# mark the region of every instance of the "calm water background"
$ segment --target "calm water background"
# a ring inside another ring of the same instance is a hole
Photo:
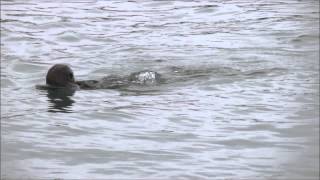
[[[310,0],[301,1],[287,0],[254,1],[246,0],[222,1],[113,1],[97,0],[61,2],[28,0],[2,0],[1,11],[1,178],[150,178],[171,179],[181,178],[192,179],[202,178],[261,179],[319,179],[319,172],[319,2]],[[154,70],[164,75],[169,83],[153,87],[139,87],[124,91],[116,90],[103,90],[77,91],[73,96],[57,98],[35,88],[35,84],[44,84],[47,69],[55,63],[68,63],[73,69],[78,80],[97,79],[110,74],[123,75],[142,70]]]

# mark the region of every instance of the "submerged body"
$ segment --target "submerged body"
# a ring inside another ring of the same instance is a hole
[[[131,85],[155,85],[161,82],[161,76],[157,72],[151,71],[141,71],[139,72],[133,73],[128,76],[121,77],[121,76],[112,75],[104,77],[100,80],[92,80],[76,81],[76,83],[80,88],[81,89],[116,89],[130,86]]]
[[[44,89],[55,89],[66,88],[74,90],[83,89],[116,89],[123,88],[127,87],[131,85],[156,85],[162,81],[163,81],[160,74],[156,72],[152,71],[142,71],[133,73],[127,76],[120,76],[112,75],[104,77],[99,80],[91,80],[75,81],[73,72],[70,67],[64,64],[56,64],[49,69],[46,78],[46,86],[37,86],[37,88]]]

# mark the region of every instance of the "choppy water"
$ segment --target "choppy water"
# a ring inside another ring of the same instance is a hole
[[[205,178],[242,179],[319,179],[319,171],[319,1],[305,1],[285,0],[259,1],[240,0],[230,1],[112,1],[96,0],[63,2],[27,0],[2,0],[1,8],[1,178],[118,178],[201,179]],[[82,90],[69,97],[57,98],[35,88],[35,84],[44,84],[46,71],[55,63],[68,63],[73,69],[77,80],[96,79],[110,74],[123,75],[142,70],[153,70],[162,74],[168,79],[168,83],[153,87],[142,87],[125,91],[115,90]]]

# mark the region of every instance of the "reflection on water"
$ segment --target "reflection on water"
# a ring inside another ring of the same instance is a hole
[[[52,179],[56,178],[71,179],[175,179],[179,178],[192,179],[319,179],[319,1],[278,0],[264,1],[124,1],[74,1],[70,2],[5,0],[1,2],[1,178],[30,179]],[[68,63],[74,71],[76,80],[95,80],[111,75],[123,77],[135,72],[150,70],[161,74],[165,82],[152,86],[132,86],[121,89],[104,89],[80,90],[75,92],[38,90],[35,85],[44,83],[47,69],[56,63]]]
[[[75,92],[75,90],[67,89],[55,89],[53,90],[48,90],[47,94],[49,105],[48,112],[63,112],[67,113],[68,112],[72,112],[70,109],[75,101],[70,98]]]

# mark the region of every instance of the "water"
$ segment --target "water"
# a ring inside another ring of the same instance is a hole
[[[319,179],[319,2],[287,0],[257,1],[242,0],[232,1],[130,1],[78,0],[66,2],[3,0],[1,6],[1,178],[100,178],[191,179],[217,178],[228,179]],[[130,73],[145,70],[157,71],[167,79],[166,83],[156,86],[138,87],[127,90],[81,90],[73,94],[57,96],[34,88],[38,84],[44,84],[47,70],[55,63],[67,63],[72,67],[77,80],[98,79],[108,75],[126,75]]]

